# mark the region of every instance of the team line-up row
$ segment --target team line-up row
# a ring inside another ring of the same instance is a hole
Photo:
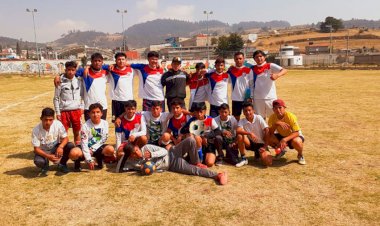
[[[170,170],[176,172],[214,178],[221,184],[227,183],[227,172],[217,173],[206,169],[214,165],[221,165],[227,162],[239,167],[249,164],[244,150],[253,150],[256,158],[262,158],[263,165],[272,165],[272,156],[269,151],[268,146],[276,147],[276,158],[281,158],[288,148],[298,151],[298,162],[304,165],[303,148],[304,139],[295,115],[287,111],[284,101],[277,98],[275,80],[286,73],[286,69],[265,61],[265,54],[259,50],[254,53],[255,66],[244,66],[244,54],[238,51],[234,57],[235,65],[225,71],[223,58],[216,58],[215,63],[215,70],[206,71],[203,63],[196,64],[196,73],[189,74],[181,70],[181,58],[173,57],[170,70],[164,72],[163,68],[158,66],[158,52],[148,52],[148,64],[127,64],[125,53],[117,53],[115,57],[116,65],[103,65],[103,56],[97,53],[92,55],[90,68],[78,69],[75,62],[66,62],[65,73],[55,78],[54,110],[50,108],[43,109],[40,123],[33,130],[32,141],[35,153],[34,163],[41,169],[41,175],[46,175],[49,168],[49,160],[58,164],[58,169],[65,173],[69,171],[66,164],[69,158],[74,161],[74,170],[81,170],[81,161],[85,161],[90,169],[103,168],[103,161],[107,162],[117,160],[116,171],[140,170],[152,172],[152,166],[159,170]],[[107,82],[112,102],[112,119],[115,123],[116,143],[115,147],[106,144],[108,133],[106,87]],[[133,76],[139,76],[139,97],[143,99],[142,112],[136,113],[137,104],[133,95]],[[189,111],[185,109],[186,85],[190,87],[190,95]],[[71,125],[73,129],[74,143],[68,142],[67,131]],[[232,115],[228,103],[228,83],[231,83]],[[210,105],[210,116],[206,115],[206,100]],[[81,126],[82,109],[84,109],[85,123]],[[165,112],[165,97],[170,112]],[[240,119],[242,110],[245,118]],[[97,165],[92,161],[95,157]],[[149,159],[149,164],[143,164]],[[54,120],[55,113],[58,120]],[[269,117],[268,124],[265,119]]]

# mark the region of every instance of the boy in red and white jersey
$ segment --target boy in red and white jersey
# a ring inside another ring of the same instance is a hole
[[[272,63],[267,63],[265,58],[266,56],[264,52],[260,50],[256,50],[253,54],[254,59],[257,64],[252,67],[253,71],[253,89],[251,89],[252,96],[254,101],[255,112],[260,115],[265,119],[273,114],[272,103],[277,97],[275,82],[278,78],[286,74],[287,70],[276,64]]]
[[[208,83],[209,83],[208,79],[201,74],[201,71],[205,69],[205,64],[201,62],[195,65],[196,72],[192,73],[191,76],[190,80],[188,83],[190,90],[190,98],[189,107],[190,111],[192,111],[193,105],[199,103],[203,103],[204,105],[207,99],[208,101]]]

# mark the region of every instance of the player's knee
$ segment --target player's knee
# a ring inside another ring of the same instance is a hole
[[[69,154],[69,158],[72,160],[76,160],[82,156],[82,152],[80,148],[76,147],[72,148]]]
[[[42,157],[38,157],[40,158],[36,158],[34,159],[34,163],[38,168],[42,168],[46,165],[46,161],[49,161],[45,159]]]
[[[103,154],[106,156],[113,156],[114,154],[114,147],[110,145],[107,145],[103,150]]]
[[[302,150],[303,146],[303,142],[301,138],[299,137],[297,137],[293,139],[292,142],[293,147],[297,150]]]
[[[243,135],[239,134],[239,136],[238,134],[236,138],[237,142],[243,142]]]

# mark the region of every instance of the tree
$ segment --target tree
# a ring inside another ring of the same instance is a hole
[[[329,26],[331,25],[333,31],[338,31],[340,29],[344,28],[344,27],[343,23],[341,19],[337,19],[329,16],[330,17],[326,17],[324,22],[321,22],[320,28],[321,32],[325,32],[326,33],[330,32],[330,28]]]
[[[229,56],[233,56],[234,53],[241,50],[243,48],[244,44],[244,42],[242,38],[239,34],[235,33],[231,33],[228,37],[224,36],[219,37],[218,41],[218,45],[216,50],[216,54],[225,58]]]
[[[19,42],[17,42],[16,45],[16,53],[19,57],[21,54],[21,48]]]
[[[216,45],[218,43],[218,39],[214,37],[212,37],[211,40],[211,45]]]

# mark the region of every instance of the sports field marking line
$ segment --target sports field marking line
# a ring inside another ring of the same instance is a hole
[[[0,108],[0,112],[4,111],[10,108],[14,107],[23,103],[26,102],[36,99],[42,96],[44,96],[48,94],[52,93],[52,91],[48,91],[48,92],[43,93],[35,96],[31,98],[18,102],[11,104],[8,105],[2,108]]]

